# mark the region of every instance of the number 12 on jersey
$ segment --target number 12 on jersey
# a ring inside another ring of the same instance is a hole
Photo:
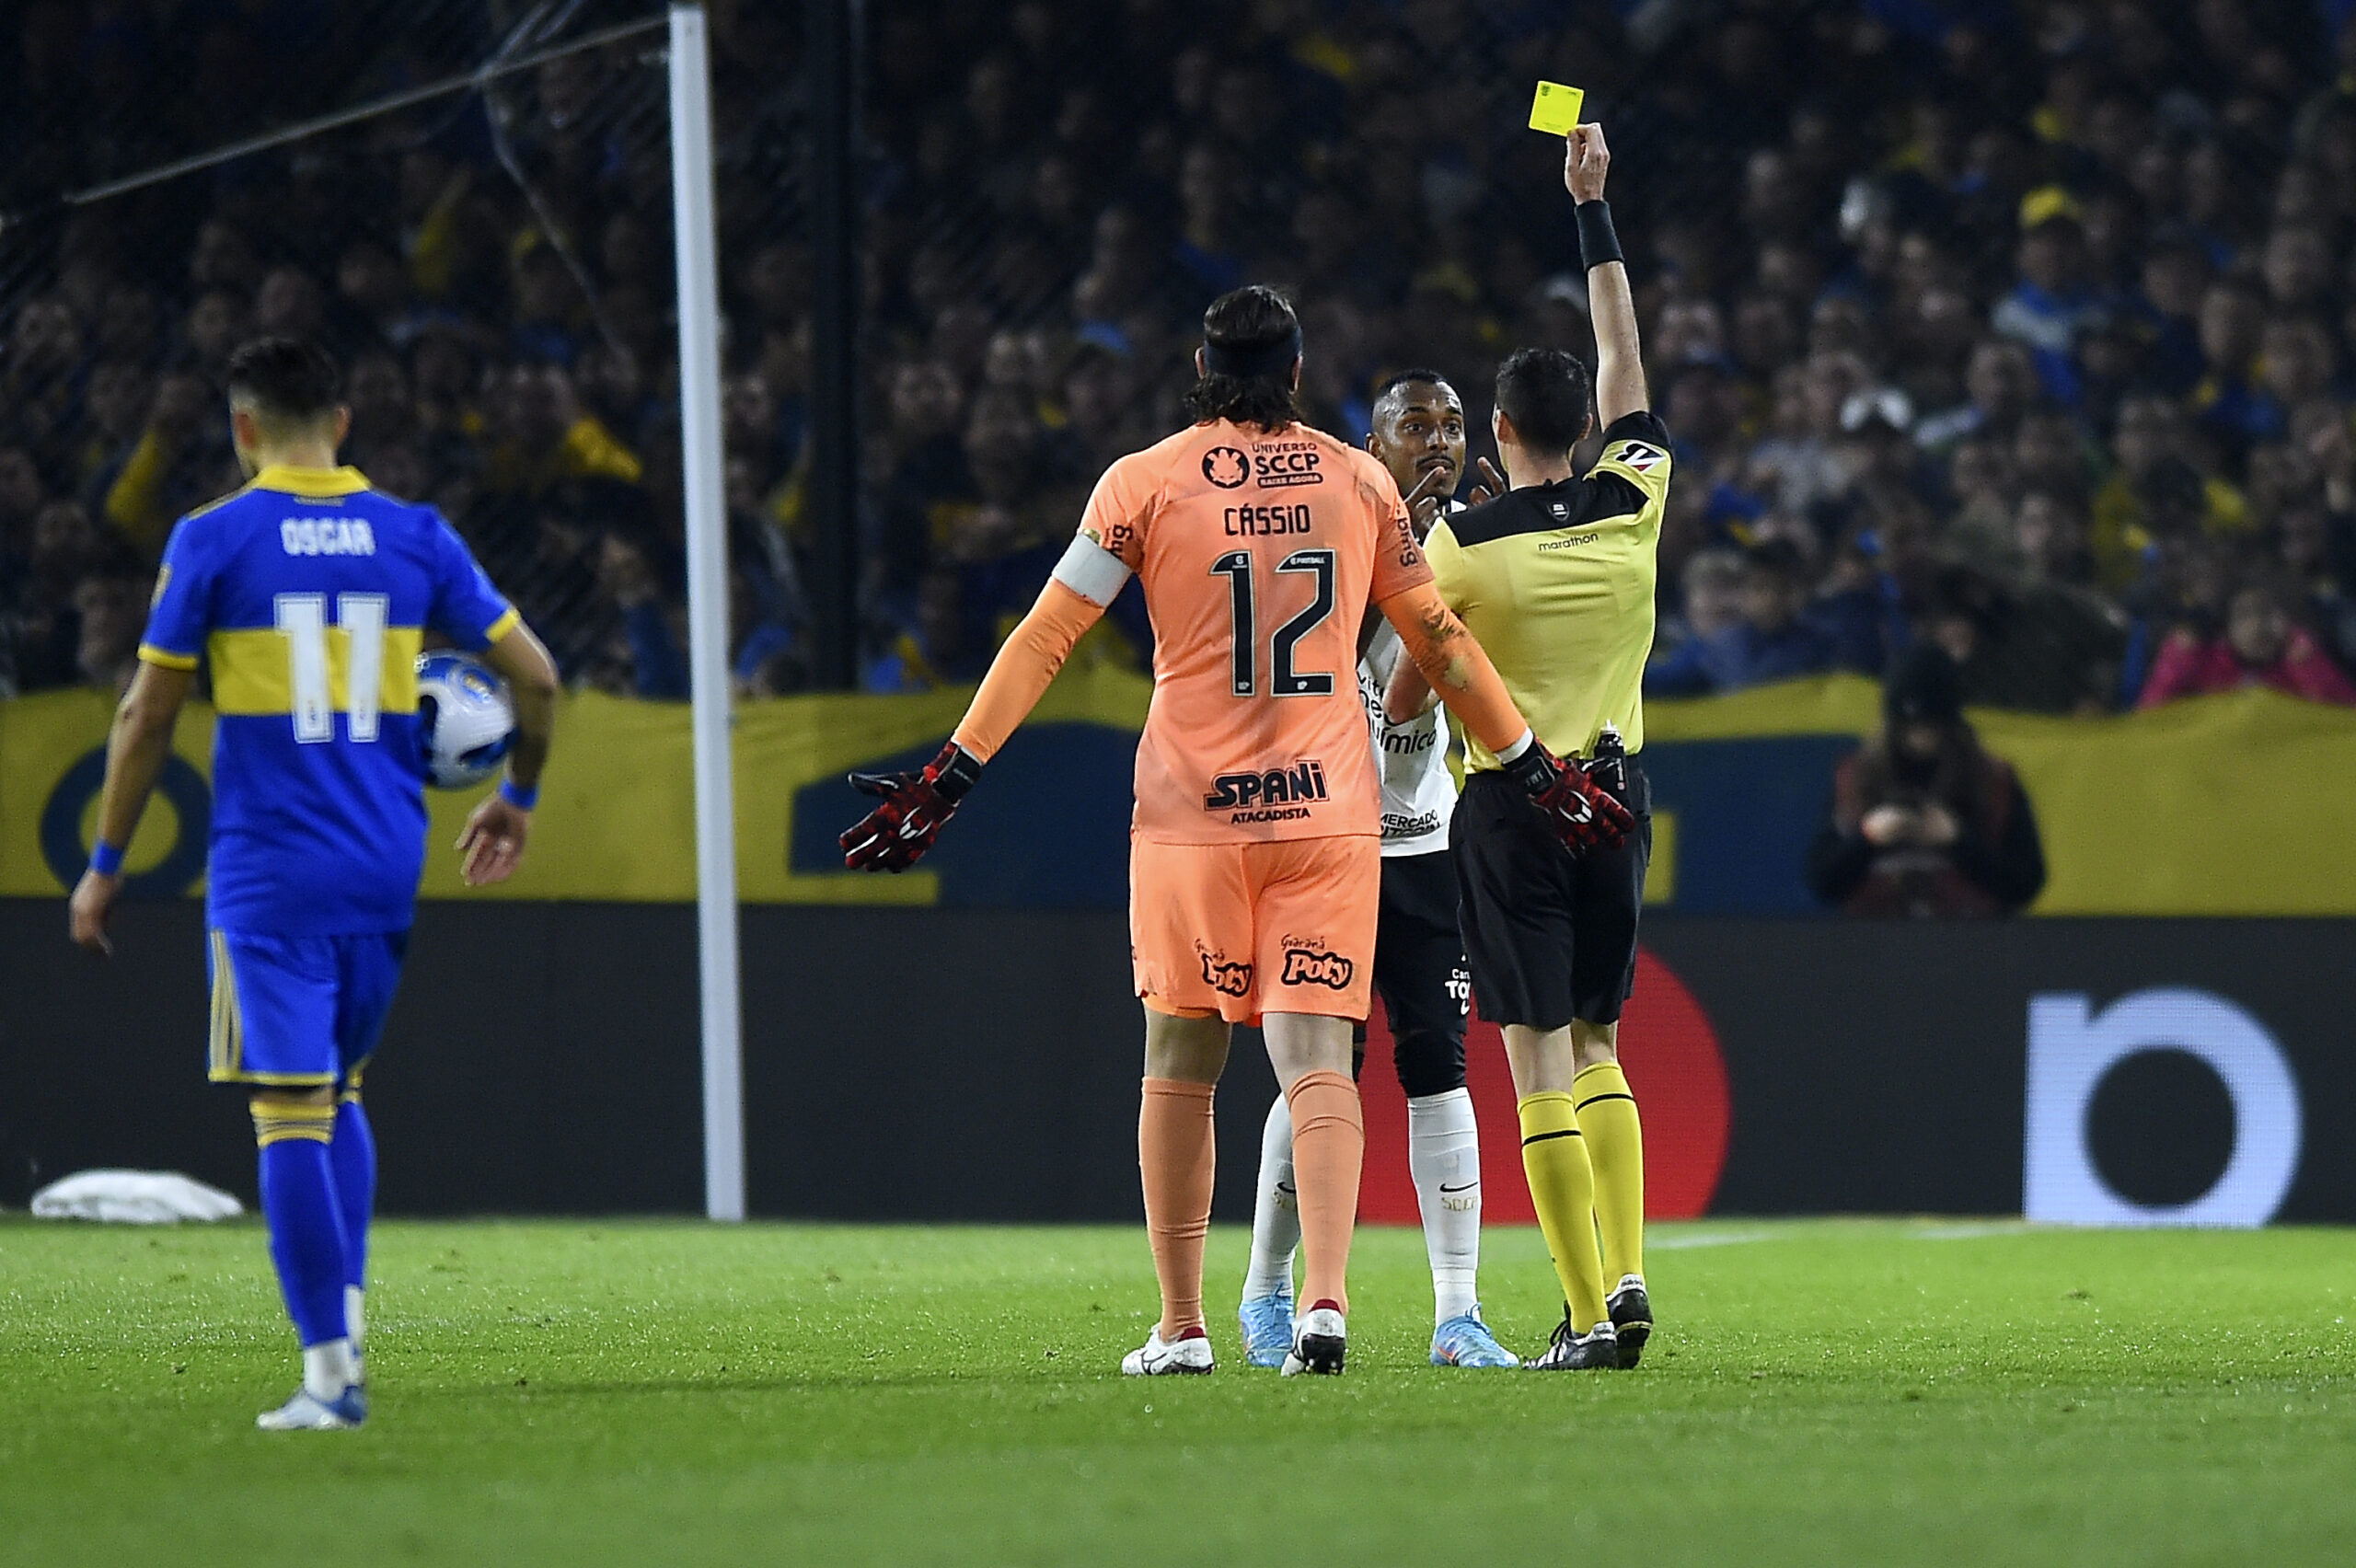
[[[1330,548],[1295,550],[1276,565],[1276,572],[1314,574],[1315,591],[1311,605],[1274,631],[1269,647],[1270,696],[1329,696],[1336,689],[1333,673],[1299,673],[1293,668],[1294,653],[1299,642],[1333,613],[1335,600],[1335,552]],[[1211,566],[1211,574],[1229,577],[1232,627],[1231,692],[1238,698],[1257,696],[1257,622],[1253,556],[1240,549],[1219,557]]]
[[[281,594],[274,598],[274,625],[288,643],[290,710],[298,744],[330,743],[334,737],[334,712],[325,594]],[[347,593],[336,595],[336,624],[345,636],[347,657],[344,686],[348,708],[348,739],[358,744],[378,739],[384,657],[390,599],[385,594]]]

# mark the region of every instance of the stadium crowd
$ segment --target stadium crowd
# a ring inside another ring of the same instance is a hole
[[[1835,668],[1878,675],[1917,640],[1948,651],[1969,704],[2088,713],[2260,682],[2313,699],[2356,703],[2356,26],[2308,0],[1672,0],[1566,6],[1538,0],[1020,0],[875,8],[868,86],[864,683],[883,691],[970,680],[1038,587],[1104,463],[1173,429],[1202,306],[1246,278],[1285,285],[1305,317],[1310,402],[1328,429],[1362,436],[1380,378],[1409,364],[1446,373],[1482,421],[1494,363],[1525,342],[1592,350],[1555,144],[1520,128],[1535,79],[1577,82],[1612,142],[1656,400],[1677,441],[1651,692],[1692,696]],[[0,362],[0,686],[119,685],[171,518],[236,484],[211,376],[250,331],[321,335],[350,364],[351,457],[386,488],[442,504],[583,686],[685,696],[667,177],[659,75],[624,48],[551,63],[502,92],[502,110],[383,121],[41,222],[9,241]],[[752,694],[804,685],[809,250],[794,226],[803,137],[794,38],[774,7],[714,7],[729,366],[725,395],[737,681]],[[18,199],[139,162],[121,119],[58,112],[60,103],[153,93],[201,110],[155,117],[161,156],[245,132],[237,86],[283,46],[257,17],[334,8],[30,4],[1,47],[0,148]],[[1098,657],[1141,658],[1150,629],[1130,612],[1099,636]],[[197,29],[193,87],[165,35]]]

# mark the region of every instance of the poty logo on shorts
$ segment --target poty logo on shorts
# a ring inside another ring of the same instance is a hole
[[[1355,964],[1352,960],[1326,950],[1322,944],[1310,940],[1288,938],[1285,942],[1285,959],[1280,983],[1290,986],[1314,984],[1336,990],[1346,989],[1354,977]]]
[[[1253,967],[1249,962],[1231,962],[1221,953],[1198,949],[1205,983],[1222,995],[1241,997],[1250,991]]]
[[[1201,460],[1202,472],[1209,482],[1221,489],[1241,488],[1251,476],[1251,461],[1242,450],[1229,446],[1218,446],[1208,450]]]
[[[1212,791],[1204,798],[1206,811],[1232,810],[1239,813],[1234,820],[1286,820],[1309,814],[1303,803],[1329,799],[1326,778],[1320,760],[1309,759],[1287,768],[1226,773],[1214,777]],[[1247,818],[1243,813],[1266,806],[1296,806],[1278,817]]]

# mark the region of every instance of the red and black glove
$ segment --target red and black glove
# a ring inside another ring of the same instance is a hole
[[[848,869],[900,872],[917,864],[979,777],[983,764],[952,741],[919,773],[849,774],[849,783],[863,793],[881,798],[882,803],[838,837]]]
[[[1522,785],[1557,838],[1576,856],[1591,847],[1618,848],[1635,827],[1634,818],[1628,809],[1601,787],[1577,761],[1556,758],[1536,739],[1517,759],[1501,765],[1506,772]]]

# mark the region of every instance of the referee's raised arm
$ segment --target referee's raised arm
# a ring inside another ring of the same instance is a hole
[[[1565,139],[1565,183],[1575,199],[1583,259],[1587,264],[1591,319],[1598,350],[1596,386],[1597,413],[1606,430],[1623,416],[1649,409],[1632,290],[1604,192],[1611,156],[1600,125],[1578,125]]]

